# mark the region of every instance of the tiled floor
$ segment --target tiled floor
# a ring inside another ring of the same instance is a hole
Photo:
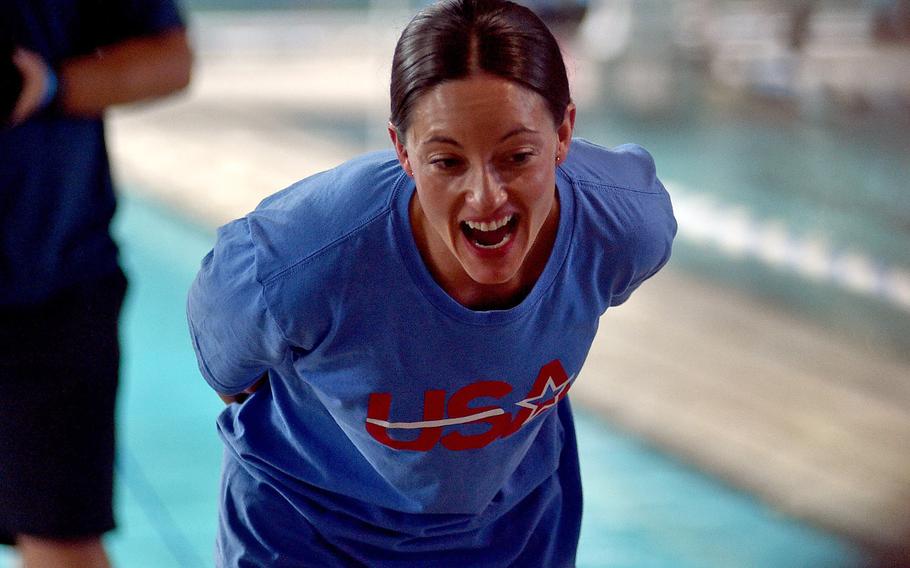
[[[116,565],[130,568],[211,567],[221,446],[213,424],[221,403],[198,376],[185,325],[183,309],[185,294],[199,261],[211,245],[212,234],[183,224],[159,209],[131,198],[123,201],[117,227],[131,284],[124,320],[124,377],[120,403],[120,449],[117,493],[120,528],[108,540]],[[673,460],[587,414],[579,413],[578,425],[586,492],[586,507],[578,563],[579,567],[676,568],[797,568],[843,568],[859,565],[859,553],[845,542],[781,516],[752,499]],[[0,552],[0,567],[12,566],[9,551]]]

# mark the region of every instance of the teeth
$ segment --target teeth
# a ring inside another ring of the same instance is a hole
[[[473,230],[477,230],[487,232],[496,230],[504,226],[510,222],[513,216],[510,214],[497,221],[491,222],[483,222],[465,221],[466,225]],[[495,247],[500,245],[494,245]]]
[[[502,247],[510,241],[512,236],[511,233],[507,233],[500,242],[493,245],[484,245],[480,243],[475,240],[474,244],[480,248],[487,249],[497,249]]]

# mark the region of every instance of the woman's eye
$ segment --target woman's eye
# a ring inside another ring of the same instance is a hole
[[[512,163],[517,164],[524,164],[529,160],[533,153],[527,152],[522,152],[511,155],[511,159]]]
[[[449,169],[453,169],[459,165],[459,160],[452,158],[439,158],[431,161],[432,165],[440,169],[446,170]]]

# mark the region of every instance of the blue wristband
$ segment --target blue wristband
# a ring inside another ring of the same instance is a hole
[[[48,66],[45,78],[46,83],[44,95],[40,104],[40,108],[44,108],[50,105],[54,100],[57,94],[58,88],[58,79],[56,73]]]

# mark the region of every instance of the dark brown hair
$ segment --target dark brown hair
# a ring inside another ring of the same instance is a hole
[[[391,122],[403,139],[408,129],[411,111],[418,98],[429,89],[445,81],[461,79],[477,73],[484,72],[513,81],[541,95],[545,100],[556,125],[562,124],[567,106],[571,101],[566,71],[558,43],[547,27],[530,9],[506,0],[445,0],[429,7],[417,14],[403,31],[397,43],[393,59],[391,77]]]

